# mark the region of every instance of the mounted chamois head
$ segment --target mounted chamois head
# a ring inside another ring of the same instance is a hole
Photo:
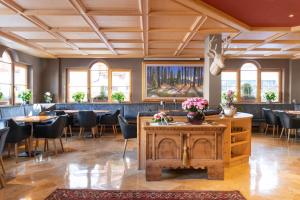
[[[210,66],[210,73],[215,76],[220,75],[220,74],[222,70],[225,66],[224,65],[224,56],[223,58],[224,50],[225,49],[221,44],[221,53],[217,53],[218,44],[215,45],[215,48],[212,48],[212,44],[215,38],[214,35],[209,41],[208,48],[208,54],[207,52],[208,57],[213,59],[213,61]],[[226,49],[228,46],[227,38],[226,37],[225,41],[222,41],[222,45],[224,42],[227,46]]]

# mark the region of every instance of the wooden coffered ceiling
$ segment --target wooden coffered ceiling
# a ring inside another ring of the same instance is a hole
[[[300,27],[252,27],[221,11],[200,0],[38,0],[0,0],[0,43],[36,56],[52,58],[90,58],[173,58],[204,58],[204,39],[209,34],[221,34],[225,37],[230,37],[231,43],[225,53],[226,57],[250,57],[279,58],[300,58]]]

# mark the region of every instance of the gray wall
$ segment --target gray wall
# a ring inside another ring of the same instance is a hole
[[[296,101],[298,104],[300,101],[300,60],[291,60],[290,63],[290,86],[289,91],[291,95],[291,101]]]

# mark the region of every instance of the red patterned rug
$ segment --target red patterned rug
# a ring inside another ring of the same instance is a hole
[[[246,200],[239,191],[141,191],[129,190],[125,191],[113,190],[105,190],[75,189],[58,189],[48,196],[45,200]]]

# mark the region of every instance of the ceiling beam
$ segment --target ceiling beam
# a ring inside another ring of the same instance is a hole
[[[190,28],[190,32],[187,33],[183,39],[183,40],[179,45],[176,50],[174,54],[174,56],[179,56],[182,52],[184,49],[194,37],[198,32],[201,27],[205,22],[207,18],[207,16],[200,16],[196,18],[196,19]]]
[[[111,43],[143,43],[143,41],[142,40],[132,39],[110,39],[112,40],[107,40]],[[100,39],[68,39],[69,42],[76,43],[100,43],[105,44],[102,42],[98,40]],[[40,43],[55,43],[60,42],[59,40],[51,39],[28,39],[25,41]]]
[[[25,46],[36,50],[49,57],[54,58],[55,58],[55,56],[47,52],[45,48],[41,47],[41,46],[27,41],[21,37],[12,33],[0,31],[0,37],[2,37],[6,39]]]
[[[227,14],[207,4],[200,0],[171,0],[185,7],[216,20],[216,21],[220,22],[240,31],[250,31],[251,27],[246,24]]]
[[[98,26],[96,22],[92,17],[87,15],[86,12],[87,9],[84,7],[83,3],[79,0],[69,0],[69,1],[72,5],[78,12],[83,18],[86,22],[94,31],[96,33],[100,40],[104,42],[107,47],[112,53],[117,55],[118,53],[114,50],[113,46],[109,43],[105,35],[100,31]]]
[[[238,53],[237,54],[237,55],[244,54],[248,51],[252,51],[252,50],[257,48],[258,47],[271,42],[276,40],[288,34],[287,32],[283,32],[281,33],[277,33],[269,37],[264,40],[262,41],[264,42],[255,43],[257,44],[252,45],[245,50],[246,51],[242,51]]]
[[[75,45],[69,42],[61,35],[55,32],[51,31],[51,28],[43,22],[37,18],[33,16],[29,16],[24,13],[24,9],[13,1],[9,0],[0,0],[0,3],[5,6],[17,13],[24,18],[37,26],[50,34],[54,37],[63,42],[75,50],[79,51],[79,48]],[[85,54],[87,53],[83,52],[80,51],[81,54]]]
[[[234,44],[251,44],[260,43],[264,42],[264,40],[232,40],[231,43]],[[268,42],[271,44],[300,44],[300,40],[274,40],[272,41]]]
[[[139,0],[139,12],[143,15],[140,18],[140,25],[142,29],[143,32],[142,33],[143,42],[144,56],[147,56],[149,52],[148,50],[149,42],[148,44],[149,37],[148,39],[149,21],[149,16],[148,18],[149,10],[149,4],[148,0]]]
[[[291,28],[289,27],[251,27],[251,31],[258,32],[287,32],[291,31]]]

